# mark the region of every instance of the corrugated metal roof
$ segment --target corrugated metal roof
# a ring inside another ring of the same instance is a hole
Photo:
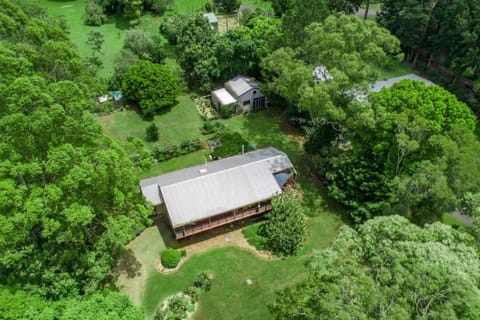
[[[274,195],[281,193],[280,187],[265,162],[260,162],[238,167],[174,184],[164,187],[160,187],[173,227],[178,227],[192,223],[213,216],[252,204],[269,199]]]
[[[238,102],[237,101],[225,88],[221,88],[212,92],[212,95],[216,96],[219,101],[222,105],[228,105],[234,103]]]
[[[225,86],[229,91],[234,96],[237,98],[254,88],[255,86],[247,81],[247,79],[241,76],[238,76],[227,82],[226,82]]]
[[[155,205],[161,204],[165,201],[170,213],[169,203],[164,191],[169,192],[167,187],[178,184],[188,189],[190,184],[195,188],[208,188],[208,192],[219,197],[224,197],[230,199],[229,192],[231,191],[221,183],[215,183],[208,180],[202,180],[206,177],[213,177],[212,179],[220,181],[224,181],[224,177],[231,176],[231,171],[236,171],[243,168],[255,168],[246,170],[261,170],[251,165],[261,164],[265,170],[263,174],[257,172],[259,178],[269,184],[273,181],[273,184],[278,187],[277,183],[273,176],[275,173],[294,168],[286,154],[273,147],[268,148],[261,149],[228,158],[181,170],[155,177],[143,180],[140,183],[141,190],[146,199]],[[241,193],[246,193],[251,192],[246,189],[249,185],[245,183],[241,184],[235,184],[234,192]],[[191,197],[196,193],[192,190],[187,193],[181,192],[181,189],[176,189],[180,193],[184,202],[189,202]],[[255,194],[262,194],[258,189],[254,189]],[[267,171],[271,177],[267,178],[264,174]],[[253,179],[248,172],[243,174],[245,174]],[[254,197],[248,198],[254,202]],[[238,171],[232,175],[239,175]],[[242,205],[246,205],[252,202],[247,202]],[[163,192],[161,196],[159,189]],[[263,184],[258,183],[259,186]]]
[[[203,17],[207,18],[210,24],[214,23],[218,23],[218,20],[216,16],[213,12],[209,12],[211,13],[205,13],[204,12]]]

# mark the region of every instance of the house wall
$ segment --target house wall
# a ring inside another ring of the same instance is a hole
[[[216,95],[214,94],[212,94],[211,97],[213,104],[216,110],[218,111],[220,106],[220,103]]]
[[[245,112],[249,112],[253,110],[253,102],[255,98],[265,97],[264,96],[260,91],[259,88],[254,88],[241,96],[240,96],[238,100],[239,105],[241,108],[240,112],[241,111]],[[245,100],[249,102],[249,104],[245,105],[244,104]]]

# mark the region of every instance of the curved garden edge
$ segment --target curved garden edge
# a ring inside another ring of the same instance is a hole
[[[181,259],[178,265],[174,269],[165,268],[161,263],[160,258],[156,258],[154,267],[156,271],[165,275],[174,274],[188,261],[190,257],[196,254],[202,253],[214,248],[219,248],[229,246],[234,246],[242,250],[252,252],[257,257],[263,260],[274,260],[281,259],[267,251],[259,251],[253,246],[249,244],[242,233],[242,229],[238,229],[233,231],[218,235],[207,240],[202,241],[190,244],[182,248],[187,251],[187,255]],[[228,235],[228,242],[226,239]]]

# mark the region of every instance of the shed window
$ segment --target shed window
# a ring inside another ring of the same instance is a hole
[[[244,107],[245,106],[250,104],[250,100],[247,100],[243,102]]]

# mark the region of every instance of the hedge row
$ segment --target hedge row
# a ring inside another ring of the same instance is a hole
[[[191,153],[200,150],[204,147],[203,143],[198,139],[194,139],[185,141],[180,144],[173,145],[169,145],[163,148],[158,146],[154,146],[151,153],[153,158],[160,162]]]

